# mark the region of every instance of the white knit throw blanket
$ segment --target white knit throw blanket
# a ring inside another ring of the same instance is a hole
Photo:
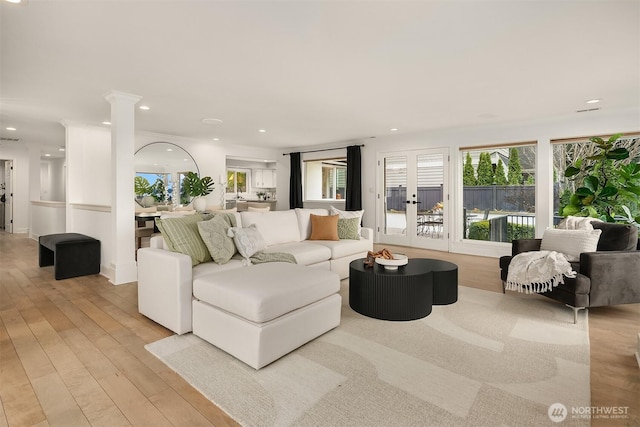
[[[576,277],[576,272],[572,270],[572,267],[563,254],[555,251],[532,251],[518,254],[511,260],[505,289],[525,293],[540,293],[549,291],[559,284],[564,283],[563,276],[572,277]]]

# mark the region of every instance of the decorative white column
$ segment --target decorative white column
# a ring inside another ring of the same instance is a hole
[[[113,275],[111,280],[114,285],[137,281],[137,265],[135,259],[134,200],[134,159],[135,105],[142,97],[117,91],[109,91],[104,97],[111,105],[111,162],[113,182],[112,189],[112,206],[111,215],[113,223],[114,238],[113,243]]]
[[[552,146],[549,138],[538,138],[538,143],[536,149],[535,201],[536,212],[535,237],[541,238],[546,228],[553,226],[553,191],[549,191],[553,186],[553,157]]]

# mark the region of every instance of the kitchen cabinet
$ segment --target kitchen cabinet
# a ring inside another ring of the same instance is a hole
[[[255,188],[276,188],[276,169],[253,169],[253,184]]]

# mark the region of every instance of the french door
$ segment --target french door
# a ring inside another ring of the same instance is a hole
[[[449,207],[448,198],[448,172],[449,160],[448,148],[382,153],[378,154],[378,187],[377,214],[378,241],[383,243],[447,251],[449,244],[449,228],[447,211]]]

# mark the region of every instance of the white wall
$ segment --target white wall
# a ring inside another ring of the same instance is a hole
[[[101,241],[101,273],[110,278],[113,276],[114,255],[113,238],[113,223],[111,219],[111,133],[109,128],[66,122],[66,177],[67,183],[66,196],[66,231],[88,235]],[[131,183],[131,192],[133,198],[133,183]]]
[[[104,206],[111,206],[111,135],[109,128],[79,124],[67,123],[66,141],[67,169],[67,202],[72,203],[77,203]]]
[[[65,186],[66,181],[65,176],[65,158],[58,158],[56,159],[45,159],[41,160],[40,189],[40,196],[39,200],[44,201],[66,201]]]
[[[32,218],[30,228],[30,238],[37,240],[41,236],[51,234],[62,233],[66,232],[66,202],[31,201],[31,208]]]

